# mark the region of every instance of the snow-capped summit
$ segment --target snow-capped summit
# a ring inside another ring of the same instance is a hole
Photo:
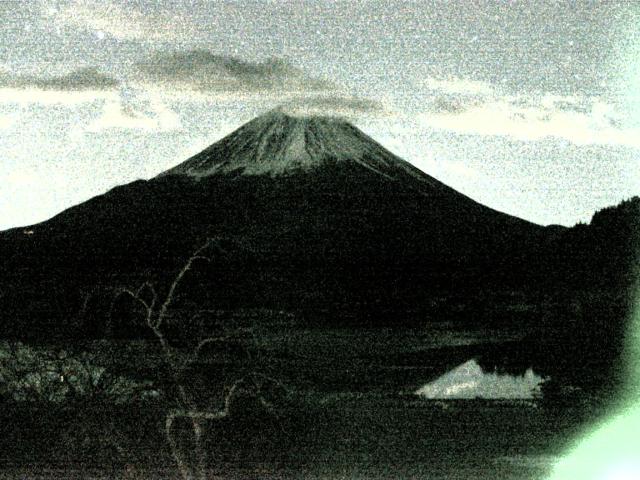
[[[203,177],[221,173],[240,172],[246,175],[257,175],[266,174],[274,176],[302,171],[308,171],[328,163],[347,162],[355,163],[386,176],[394,177],[401,172],[419,177],[427,176],[390,152],[347,121],[338,117],[295,114],[283,109],[275,109],[254,119],[196,155],[160,175],[184,175]]]

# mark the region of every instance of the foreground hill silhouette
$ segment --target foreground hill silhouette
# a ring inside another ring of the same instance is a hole
[[[493,323],[522,321],[523,334],[539,340],[547,332],[559,341],[528,345],[523,363],[556,362],[567,351],[576,357],[582,350],[565,350],[565,342],[591,349],[603,332],[616,331],[602,357],[617,349],[626,305],[622,299],[632,281],[632,255],[637,235],[637,199],[597,214],[591,225],[542,227],[483,206],[400,159],[345,120],[327,117],[299,117],[276,110],[258,117],[190,159],[148,181],[137,181],[114,189],[39,224],[0,233],[0,255],[3,260],[0,281],[0,335],[42,339],[113,335],[132,336],[143,334],[135,315],[114,314],[113,291],[120,287],[134,288],[146,280],[164,290],[188,257],[209,238],[219,238],[218,247],[207,252],[214,261],[195,267],[181,288],[172,313],[176,327],[186,331],[195,314],[223,317],[255,310],[290,313],[310,325],[373,326],[424,325],[431,321],[451,320]],[[585,311],[594,300],[610,322],[592,329],[590,317],[573,311]],[[579,329],[584,338],[593,336],[593,343],[574,338]],[[526,351],[516,345],[515,353]]]

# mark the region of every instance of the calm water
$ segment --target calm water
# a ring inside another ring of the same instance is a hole
[[[534,402],[500,401],[428,401],[415,396],[367,395],[355,392],[331,395],[320,398],[306,398],[276,421],[270,420],[266,423],[253,419],[210,425],[206,435],[210,478],[261,479],[478,479],[531,480],[545,478],[575,431],[579,414],[567,408],[545,408]],[[125,454],[114,452],[110,462],[108,451],[91,452],[92,443],[78,436],[93,436],[99,441],[102,433],[98,431],[102,422],[111,422],[108,431],[134,421],[135,416],[119,418],[113,414],[95,421],[95,431],[68,431],[56,439],[54,434],[46,443],[55,443],[47,454],[16,465],[5,448],[1,478],[178,478],[161,433],[162,412],[156,412],[158,422],[154,425],[152,412],[144,412],[139,431],[129,430],[118,439]],[[60,438],[78,437],[66,448]]]

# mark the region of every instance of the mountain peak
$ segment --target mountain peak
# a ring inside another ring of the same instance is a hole
[[[352,162],[383,174],[395,166],[406,170],[411,167],[344,119],[339,117],[310,115],[282,108],[277,108],[255,118],[201,152],[161,175],[186,175],[194,177],[202,177],[239,171],[246,175],[279,175],[299,171],[308,171],[331,162]]]

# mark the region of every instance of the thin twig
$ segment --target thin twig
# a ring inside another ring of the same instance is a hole
[[[160,328],[165,317],[168,309],[173,299],[176,289],[186,274],[192,267],[193,263],[198,260],[210,261],[210,258],[200,254],[209,247],[213,243],[213,239],[208,239],[206,243],[201,247],[189,258],[172,283],[158,314],[155,324],[155,328]]]

